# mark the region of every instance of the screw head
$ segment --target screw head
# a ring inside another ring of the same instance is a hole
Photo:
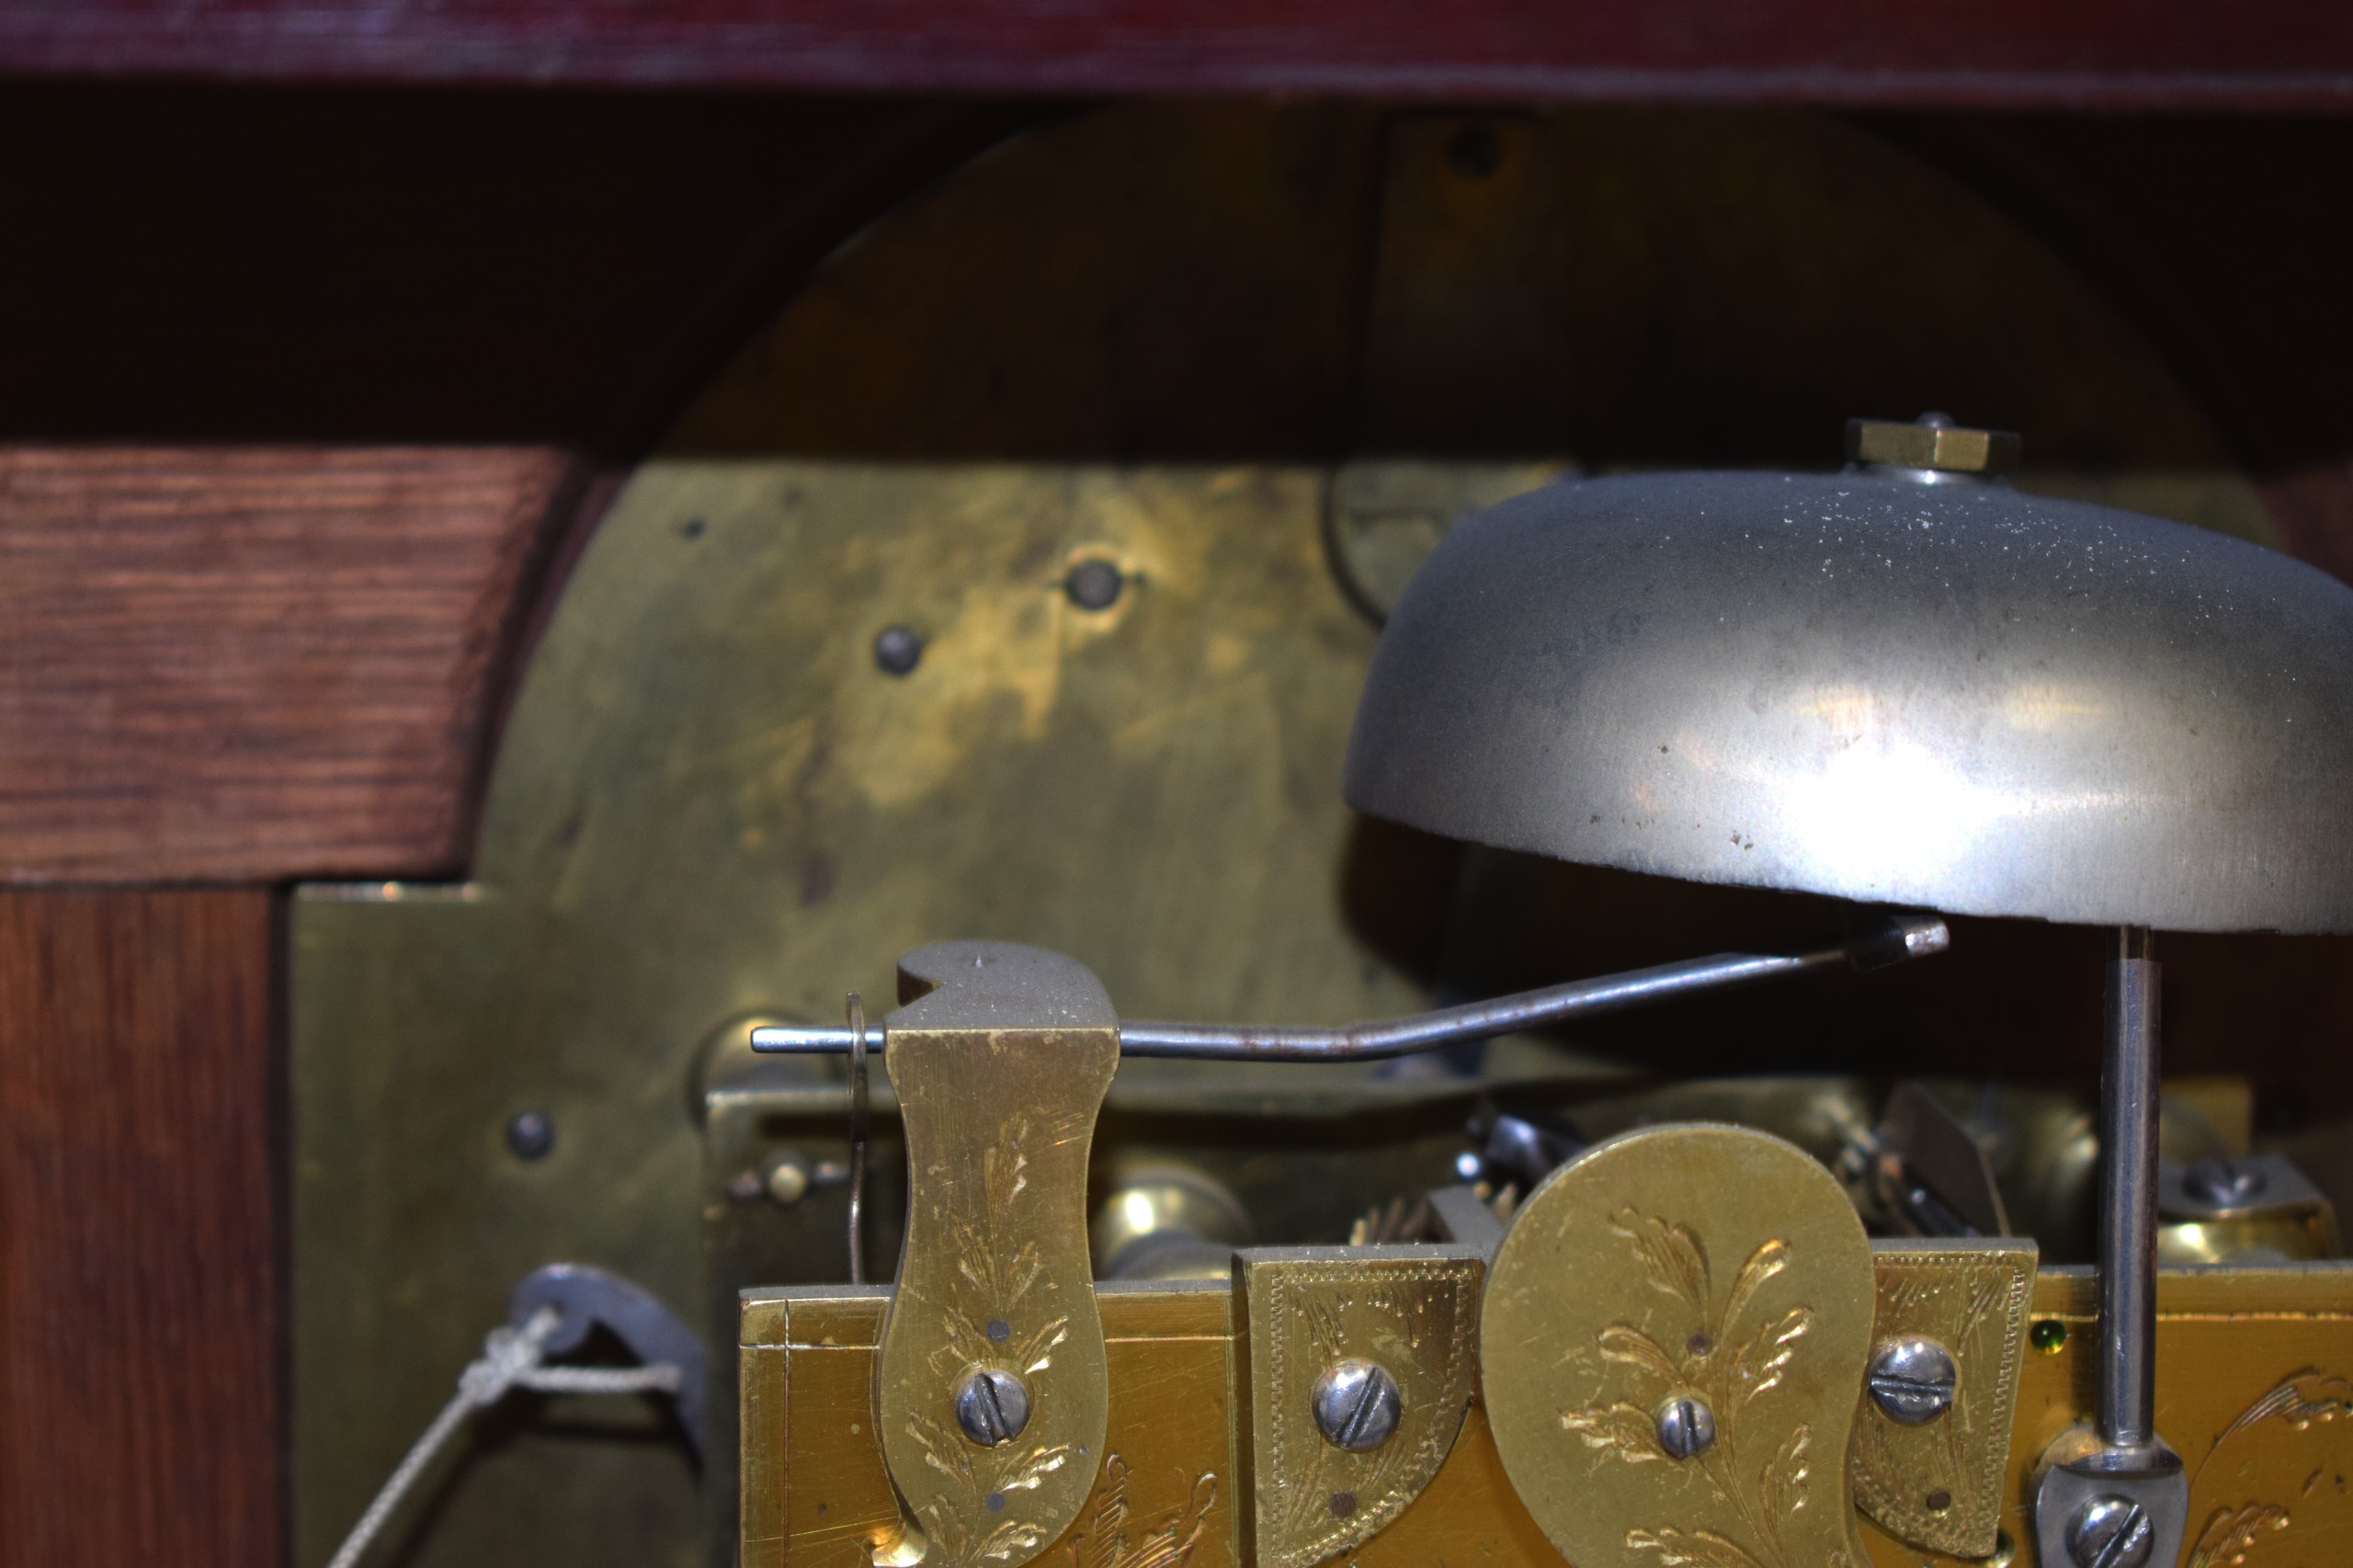
[[[983,1447],[993,1447],[1013,1438],[1026,1426],[1029,1415],[1029,1395],[1019,1377],[997,1368],[980,1368],[968,1374],[958,1387],[953,1400],[959,1424],[969,1439]]]
[[[1118,600],[1124,587],[1124,576],[1118,565],[1108,560],[1096,558],[1082,562],[1074,567],[1065,580],[1065,592],[1072,603],[1084,609],[1097,611],[1108,608]]]
[[[873,646],[873,657],[878,666],[890,675],[903,676],[914,671],[921,660],[924,650],[924,640],[913,629],[904,625],[894,625],[886,628],[876,636]]]
[[[1671,1458],[1688,1460],[1708,1449],[1716,1438],[1716,1422],[1711,1408],[1697,1396],[1684,1395],[1670,1399],[1660,1406],[1656,1414],[1657,1434],[1661,1447]]]
[[[551,1153],[555,1140],[555,1131],[551,1119],[540,1111],[526,1111],[515,1115],[506,1126],[505,1138],[511,1153],[519,1160],[536,1162]]]
[[[2075,1568],[2142,1568],[2151,1558],[2154,1542],[2154,1524],[2143,1506],[2118,1494],[2097,1497],[2082,1505],[2069,1520],[2064,1540]]]
[[[1906,1426],[1923,1425],[1946,1414],[1953,1404],[1958,1373],[1950,1354],[1937,1341],[1924,1336],[1908,1336],[1887,1342],[1879,1348],[1870,1370],[1868,1385],[1875,1405],[1891,1419]]]
[[[1361,1452],[1378,1448],[1394,1433],[1402,1415],[1402,1395],[1394,1378],[1376,1362],[1362,1358],[1347,1358],[1333,1364],[1319,1377],[1311,1399],[1316,1425],[1325,1440],[1345,1450]]]
[[[2184,1186],[2191,1196],[2220,1208],[2240,1207],[2258,1199],[2268,1187],[2268,1177],[2260,1168],[2243,1165],[2225,1158],[2209,1158],[2193,1163],[2183,1172]]]

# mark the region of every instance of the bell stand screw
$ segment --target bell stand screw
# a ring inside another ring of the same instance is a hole
[[[2100,1496],[2084,1504],[2070,1519],[2065,1540],[2074,1568],[2143,1568],[2151,1558],[2155,1534],[2147,1509],[2123,1496]]]

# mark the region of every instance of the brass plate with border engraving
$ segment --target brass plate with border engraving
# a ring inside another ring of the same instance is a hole
[[[1958,1371],[1952,1408],[1932,1421],[1907,1426],[1884,1415],[1866,1394],[1859,1413],[1852,1472],[1858,1507],[1906,1542],[1963,1557],[1986,1557],[1997,1551],[2002,1493],[2037,1259],[2034,1244],[2012,1239],[1881,1243],[1873,1247],[1877,1291],[1875,1344],[1913,1334],[1933,1339],[1952,1356]]]
[[[1303,1568],[1356,1550],[1403,1514],[1445,1463],[1477,1386],[1477,1316],[1483,1262],[1469,1251],[1417,1245],[1250,1251],[1237,1255],[1234,1276],[1247,1325],[1247,1395],[1243,1407],[1250,1455],[1256,1568]],[[1394,1379],[1401,1395],[1397,1427],[1385,1442],[1366,1451],[1350,1451],[1325,1440],[1313,1417],[1313,1400],[1317,1381],[1335,1362],[1359,1358],[1372,1361]]]
[[[876,1385],[876,1420],[891,1478],[923,1534],[922,1560],[941,1568],[1020,1567],[1077,1518],[1102,1456],[1108,1402],[1104,1345],[1088,1249],[1085,1187],[1096,1119],[1120,1058],[1116,1015],[1097,979],[1071,959],[1039,949],[995,942],[948,942],[919,949],[901,959],[901,994],[911,1002],[890,1017],[886,1062],[895,1091],[912,1180],[904,1248],[882,1335]],[[984,1445],[959,1426],[958,1388],[983,1373],[1010,1377],[1026,1393],[1026,1415],[1002,1440]]]
[[[1555,1546],[1579,1568],[1703,1564],[1710,1568],[1852,1568],[1867,1556],[1847,1491],[1847,1457],[1870,1341],[1873,1299],[1870,1252],[1860,1221],[1834,1177],[1798,1147],[1751,1129],[1700,1123],[1651,1127],[1598,1143],[1553,1173],[1523,1205],[1495,1257],[1482,1320],[1482,1373],[1500,1452],[1517,1490]],[[1711,1437],[1682,1458],[1668,1452],[1662,1413],[1672,1407]]]

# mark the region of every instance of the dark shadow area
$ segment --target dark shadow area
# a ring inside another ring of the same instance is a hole
[[[760,329],[847,240],[960,168],[952,189],[867,240],[852,278],[813,301],[862,352],[801,368],[807,406],[705,422],[714,448],[940,458],[1256,460],[1400,449],[1465,455],[1570,451],[1595,465],[1832,461],[1827,419],[1931,406],[2024,431],[2040,460],[2076,465],[2190,460],[2164,429],[2087,406],[2074,367],[2036,360],[2047,301],[1999,290],[1971,233],[1927,233],[1914,252],[1863,245],[1877,211],[1903,221],[1906,163],[1968,190],[1966,225],[2028,232],[2163,355],[2241,462],[2269,474],[2344,458],[2353,311],[2337,281],[2347,249],[2353,126],[2340,119],[1593,109],[1457,115],[1336,104],[1111,108],[856,97],[16,83],[0,100],[0,165],[13,198],[0,302],[13,373],[0,383],[0,437],[17,439],[555,442],[626,459],[650,442],[747,343],[756,380]],[[1818,157],[1824,141],[1878,142],[1880,155]],[[1828,221],[1853,232],[1824,245],[1806,231]]]
[[[2099,1071],[2102,967],[2114,943],[2109,930],[2034,921],[1953,917],[1948,953],[1870,974],[1828,972],[1597,1018],[1558,1031],[1558,1039],[1644,1072],[1677,1077],[1801,1073],[1984,1079],[2090,1090]],[[1722,951],[1800,952],[1839,940],[1841,903],[1810,895],[1690,882],[1468,846],[1361,818],[1343,875],[1353,930],[1449,999],[1476,998]],[[2353,1038],[2353,937],[2174,934],[2162,936],[2167,1075],[2236,1074],[2254,1083],[2260,1129],[2276,1134],[2353,1113],[2353,1080],[2343,1042]]]
[[[907,193],[1040,117],[1036,108],[886,98],[14,83],[0,98],[0,177],[11,192],[10,240],[0,258],[0,333],[9,344],[10,374],[0,380],[0,438],[139,441],[550,442],[627,458],[642,449],[753,326],[842,240]]]

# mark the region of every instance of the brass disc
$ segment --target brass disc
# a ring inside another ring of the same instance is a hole
[[[1805,1152],[1760,1131],[1716,1124],[1679,1124],[1643,1129],[1596,1145],[1549,1177],[1519,1210],[1491,1268],[1481,1324],[1482,1375],[1496,1447],[1517,1492],[1553,1544],[1579,1568],[1680,1562],[1774,1568],[1861,1568],[1867,1560],[1847,1481],[1848,1449],[1870,1344],[1875,1288],[1870,1251],[1859,1217],[1835,1178]]]

